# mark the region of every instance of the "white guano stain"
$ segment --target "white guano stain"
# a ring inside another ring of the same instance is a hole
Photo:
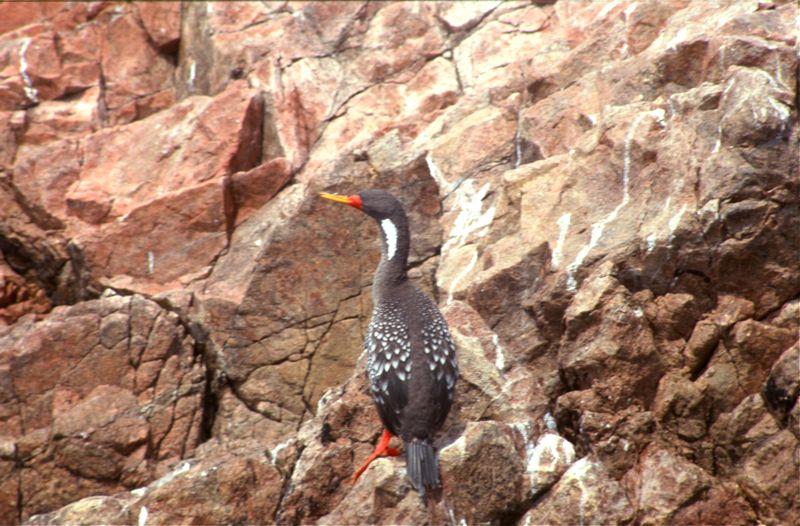
[[[194,84],[196,79],[196,75],[197,65],[196,61],[192,60],[189,70],[189,75],[187,83],[188,89],[192,93],[194,89]]]
[[[557,431],[557,424],[555,419],[549,411],[546,411],[543,417],[544,422],[547,429],[553,431]]]
[[[450,526],[468,526],[468,524],[464,518],[457,520],[455,513],[452,507],[448,505],[446,509],[448,516]]]
[[[505,369],[505,359],[503,349],[499,341],[499,337],[496,333],[492,337],[492,342],[495,348],[495,354],[496,352],[495,361],[495,365],[498,370],[502,373]]]
[[[559,228],[559,233],[556,245],[551,255],[551,263],[553,268],[557,268],[559,265],[565,240],[571,220],[571,213],[565,213],[556,221]]]
[[[714,145],[711,151],[712,154],[716,153],[720,150],[721,146],[722,139],[722,135],[721,120],[717,127],[717,137]],[[721,95],[721,99],[723,99],[731,89],[734,83],[734,77],[731,77],[725,84]],[[721,54],[724,59],[724,53],[721,53]]]
[[[629,26],[629,19],[638,6],[638,3],[631,3],[623,12],[624,26],[625,26],[623,34],[624,38],[622,47],[621,52],[622,57],[628,57],[630,52],[629,47],[629,35],[630,31]]]
[[[147,494],[149,488],[145,487],[142,487],[134,489],[129,492],[133,495],[137,497],[141,497]]]
[[[528,472],[545,471],[554,472],[559,464],[567,466],[573,463],[575,459],[575,450],[572,444],[558,435],[553,433],[545,433],[539,440],[533,450],[531,458],[529,460]],[[549,462],[545,461],[549,456]]]
[[[138,526],[145,526],[147,521],[148,515],[149,514],[146,506],[142,506],[139,513],[137,523]]]
[[[26,96],[32,103],[39,103],[38,92],[33,86],[28,70],[28,64],[26,54],[31,41],[30,37],[23,40],[19,53],[19,67],[20,75],[23,80],[23,86]]]
[[[150,488],[157,488],[161,487],[170,482],[179,476],[187,472],[191,469],[191,463],[188,461],[184,461],[176,468],[172,471],[166,474],[152,484],[151,483]]]
[[[732,88],[735,82],[735,77],[731,77],[726,83],[723,89],[721,96],[722,97],[726,96],[727,94]]]
[[[687,204],[684,203],[679,211],[669,219],[668,224],[668,228],[667,247],[672,249],[672,242],[674,235],[674,233],[678,227],[683,216],[687,209]]]
[[[387,259],[391,260],[394,256],[396,252],[398,236],[397,235],[397,228],[391,220],[387,218],[382,220],[380,223],[382,229],[384,233],[387,246]]]
[[[149,275],[154,273],[155,259],[154,253],[152,251],[148,251],[147,254],[147,263],[148,271]]]
[[[443,195],[447,195],[451,189],[449,184],[443,176],[441,172],[434,162],[431,151],[426,156],[426,162],[429,172],[431,176],[437,184],[440,190]]]
[[[483,201],[490,191],[490,183],[485,183],[478,191],[474,190],[474,180],[465,180],[454,192],[455,202],[453,208],[459,212],[449,233],[448,238],[443,245],[442,253],[447,254],[452,247],[464,243],[472,233],[480,237],[485,235],[494,218],[495,209],[493,205],[483,211]],[[448,295],[447,304],[451,303],[456,285],[473,270],[478,260],[478,254],[477,249],[467,266],[460,272],[455,277],[448,288]]]
[[[783,81],[783,76],[782,67],[780,59],[780,54],[776,52],[774,56],[775,56],[775,78],[778,83],[782,85],[785,85]],[[797,18],[800,19],[800,17]]]
[[[579,507],[579,521],[580,526],[585,526],[585,507],[588,497],[588,489],[584,480],[591,466],[591,463],[587,457],[583,457],[573,464],[565,474],[565,478],[567,476],[572,480],[574,480],[580,492]]]
[[[614,0],[614,1],[606,3],[602,9],[594,16],[592,22],[603,19],[616,7],[620,4],[620,0]]]
[[[529,475],[533,475],[545,472],[554,472],[560,462],[565,465],[571,465],[575,459],[575,450],[572,444],[555,433],[546,433],[540,437],[536,444],[530,439],[529,432],[530,422],[512,424],[513,428],[519,432],[523,440],[526,458],[526,471]],[[531,495],[538,493],[542,488],[531,486]],[[551,415],[547,413],[544,417],[552,419]],[[552,429],[548,422],[547,429]]]
[[[778,112],[780,120],[784,122],[788,121],[791,115],[791,111],[786,105],[781,102],[777,101],[771,97],[767,97],[766,100],[769,105]]]
[[[446,301],[446,305],[450,305],[453,301],[453,295],[456,287],[458,283],[468,275],[474,268],[477,263],[478,259],[477,249],[473,254],[473,255],[468,264],[464,268],[452,281],[448,290],[448,296]]]
[[[713,147],[711,151],[712,154],[717,153],[720,149],[721,147],[722,133],[721,125],[718,125],[717,130],[717,138]]]
[[[677,44],[683,42],[686,38],[687,32],[685,27],[681,27],[674,37],[667,42],[666,46],[667,50],[672,51],[676,51]]]
[[[450,525],[455,526],[457,523],[454,511],[451,506],[447,506],[446,508],[449,520]]]
[[[467,180],[456,191],[456,200],[454,208],[460,210],[444,246],[461,243],[473,232],[478,232],[478,236],[485,235],[486,230],[493,220],[496,207],[490,206],[483,212],[483,201],[490,189],[489,183],[485,183],[478,191],[473,190],[473,180]]]
[[[277,460],[278,456],[282,450],[289,446],[289,444],[294,441],[293,437],[289,439],[284,441],[280,443],[273,449],[268,451],[270,457],[270,461],[272,465],[276,465]]]
[[[656,232],[652,232],[646,239],[647,246],[646,253],[650,253],[654,250],[656,243]]]
[[[526,471],[529,473],[533,473],[531,460],[535,446],[530,439],[529,432],[530,422],[518,422],[512,424],[512,428],[516,430],[520,435],[522,437],[525,449],[526,459]]]
[[[646,239],[647,245],[647,254],[651,253],[654,249],[658,238],[657,235],[657,231],[658,227],[656,226],[651,233]],[[662,214],[668,214],[670,210],[671,205],[672,195],[668,195],[664,205]]]
[[[567,289],[573,293],[577,288],[577,282],[575,274],[592,249],[597,246],[607,225],[616,220],[620,212],[628,203],[630,199],[630,183],[631,147],[637,128],[644,118],[649,116],[657,120],[661,126],[665,126],[665,111],[660,108],[638,114],[632,123],[626,135],[624,146],[623,169],[623,193],[621,202],[604,218],[600,221],[591,225],[591,231],[589,243],[580,250],[571,264],[567,267]]]

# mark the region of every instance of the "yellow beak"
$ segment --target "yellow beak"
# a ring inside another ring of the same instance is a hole
[[[336,194],[321,192],[320,195],[323,198],[337,202],[349,205],[360,210],[362,209],[362,204],[361,197],[357,194],[350,196],[344,196]]]
[[[350,198],[346,196],[321,192],[320,197],[340,203],[348,204],[352,204]]]

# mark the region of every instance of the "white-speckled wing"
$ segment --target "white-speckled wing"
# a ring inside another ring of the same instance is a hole
[[[452,402],[454,393],[455,385],[458,375],[458,369],[455,344],[452,340],[448,327],[442,315],[432,302],[426,303],[424,317],[427,321],[422,329],[425,345],[423,349],[428,367],[438,382],[445,382],[448,401]]]
[[[400,427],[399,417],[408,400],[408,392],[407,381],[411,372],[411,347],[406,324],[401,315],[401,311],[397,305],[387,301],[374,309],[364,343],[368,356],[367,371],[371,386],[371,391],[384,425],[394,434],[398,434]]]

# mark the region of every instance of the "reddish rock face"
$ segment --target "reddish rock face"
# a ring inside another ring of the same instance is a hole
[[[175,55],[180,39],[181,3],[177,1],[168,1],[159,3],[143,2],[137,2],[136,6],[138,14],[150,40],[154,43],[159,51],[167,55]]]
[[[129,524],[153,521],[160,523],[187,523],[210,524],[234,519],[240,522],[255,523],[274,515],[282,490],[281,474],[262,447],[255,443],[240,443],[234,448],[221,448],[212,441],[199,449],[193,460],[180,462],[171,470],[150,484],[130,492],[113,496],[97,496],[85,498],[51,513],[32,517],[27,524],[72,523],[78,521],[112,524]],[[202,502],[197,501],[202,494]]]
[[[800,276],[797,5],[784,0],[620,2],[180,2],[5,3],[0,11],[0,503],[0,515],[15,523],[459,523],[530,524],[799,522],[795,482],[800,418],[798,352]],[[444,487],[441,500],[424,503],[406,482],[403,456],[376,461],[354,487],[347,483],[356,464],[369,454],[381,429],[366,386],[361,343],[371,310],[371,277],[379,256],[376,226],[364,214],[317,199],[319,190],[349,194],[368,187],[388,188],[405,204],[413,228],[410,276],[439,301],[459,348],[461,376],[452,412],[438,441]]]
[[[205,384],[204,367],[196,354],[195,343],[175,314],[138,295],[123,297],[112,295],[70,307],[59,307],[41,321],[18,321],[0,334],[4,407],[0,431],[9,448],[3,457],[19,466],[3,474],[3,488],[16,484],[23,506],[15,510],[13,501],[4,500],[4,516],[22,516],[47,511],[88,495],[133,489],[147,482],[193,450],[200,437],[202,410],[201,401]]]

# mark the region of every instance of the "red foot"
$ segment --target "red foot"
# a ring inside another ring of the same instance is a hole
[[[383,433],[375,449],[366,461],[356,472],[351,480],[351,484],[355,484],[358,479],[361,475],[376,458],[383,456],[397,456],[400,454],[398,449],[388,446],[389,443],[392,436],[388,430],[384,429]]]

